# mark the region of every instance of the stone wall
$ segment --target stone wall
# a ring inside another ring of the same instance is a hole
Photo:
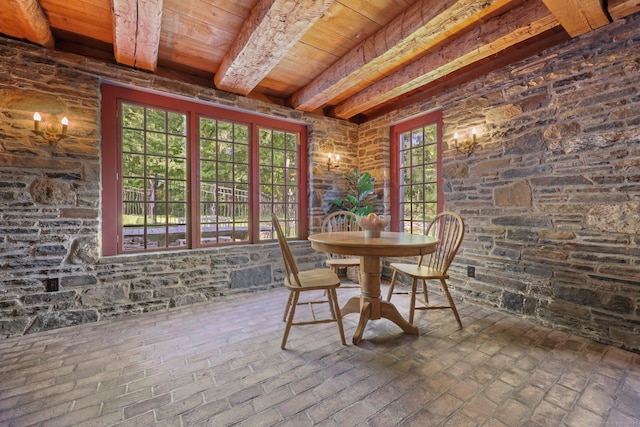
[[[640,13],[573,40],[568,43],[407,108],[360,126],[359,138],[362,169],[386,170],[388,157],[378,148],[389,144],[389,125],[427,111],[442,109],[444,117],[444,138],[449,147],[444,156],[445,209],[461,213],[466,222],[466,237],[452,267],[451,287],[455,296],[470,302],[492,306],[538,320],[541,323],[635,351],[640,349]],[[472,127],[477,127],[480,147],[469,157],[453,148],[453,132],[468,136]],[[466,277],[466,266],[475,266],[475,278]]]
[[[342,168],[351,167],[356,158],[353,147],[357,132],[357,125],[279,107],[195,85],[186,84],[95,60],[50,51],[7,39],[0,40],[0,336],[6,337],[204,301],[282,285],[283,268],[277,243],[269,244],[109,257],[102,257],[100,249],[100,84],[103,79],[289,119],[309,124],[309,181],[312,230],[326,211],[325,193],[330,194],[339,192],[340,180],[336,179]],[[67,138],[49,140],[32,133],[34,111],[57,123],[65,115],[70,120]],[[291,243],[301,269],[322,265],[325,255],[312,251],[307,241]],[[320,141],[331,141],[343,159],[341,169],[326,171]]]
[[[9,336],[213,299],[281,285],[282,270],[277,245],[169,252],[147,255],[100,257],[100,161],[99,86],[101,78],[310,123],[310,229],[315,232],[331,198],[337,197],[345,186],[340,174],[357,166],[375,175],[382,210],[389,201],[388,151],[389,125],[422,112],[443,109],[445,127],[444,183],[446,190],[446,208],[460,212],[466,220],[467,236],[450,272],[453,294],[467,301],[508,310],[558,328],[640,352],[640,99],[638,82],[640,75],[640,15],[633,15],[556,48],[425,101],[359,126],[303,113],[93,60],[49,51],[7,39],[0,39],[0,336]],[[70,118],[69,137],[51,144],[31,133],[34,110]],[[480,148],[468,157],[451,146],[453,132],[467,133],[472,126],[478,127]],[[321,264],[325,256],[313,252],[306,241],[292,244],[302,268]],[[339,169],[326,170],[325,140],[342,157]],[[45,292],[48,278],[59,279],[59,292]],[[467,265],[476,266],[476,278],[466,278]]]

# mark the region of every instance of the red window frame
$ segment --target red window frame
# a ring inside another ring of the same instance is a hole
[[[400,178],[400,139],[401,135],[407,132],[435,124],[437,127],[437,141],[436,145],[437,157],[436,166],[437,180],[437,213],[442,212],[444,205],[444,195],[442,173],[442,152],[443,118],[442,111],[435,111],[405,121],[392,126],[390,130],[390,182],[391,192],[390,196],[391,208],[391,218],[390,229],[393,231],[403,231],[401,227],[404,217]]]
[[[209,246],[200,244],[198,227],[192,227],[196,222],[199,207],[194,193],[199,193],[199,159],[197,154],[199,118],[203,116],[249,125],[250,150],[249,169],[249,189],[259,189],[258,160],[258,133],[260,128],[267,128],[297,134],[299,138],[298,155],[296,169],[298,198],[297,203],[297,238],[306,240],[308,227],[307,148],[307,125],[274,118],[187,99],[103,82],[101,86],[102,98],[101,106],[102,196],[102,255],[107,256],[134,252],[124,251],[122,231],[122,181],[121,176],[122,148],[119,112],[121,102],[127,102],[176,111],[183,112],[187,115],[187,141],[188,161],[187,191],[192,194],[187,202],[190,206],[186,230],[190,244],[186,247],[153,249],[147,249],[142,252],[156,252],[164,250],[193,249]],[[267,240],[260,240],[259,211],[260,191],[250,191],[249,241],[242,244],[263,243]]]

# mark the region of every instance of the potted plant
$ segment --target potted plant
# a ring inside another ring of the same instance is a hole
[[[374,202],[377,197],[374,193],[374,179],[369,172],[360,173],[358,169],[354,169],[353,173],[348,172],[343,175],[347,181],[347,194],[342,198],[338,198],[334,199],[329,202],[329,212],[342,211],[350,211],[358,215],[363,216],[367,215],[373,212],[373,206]]]

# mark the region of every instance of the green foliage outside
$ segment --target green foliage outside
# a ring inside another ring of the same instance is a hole
[[[256,146],[258,153],[258,165],[251,167],[250,132],[247,124],[200,116],[197,132],[198,142],[199,171],[195,190],[200,192],[200,206],[192,207],[200,212],[200,224],[207,224],[217,220],[239,227],[247,227],[249,222],[250,184],[252,172],[259,174],[259,218],[262,223],[270,223],[273,211],[281,218],[297,219],[298,189],[298,134],[260,126]],[[188,217],[188,201],[189,154],[188,127],[187,116],[183,113],[131,104],[122,104],[122,156],[123,224],[127,226],[154,226],[168,224],[186,224]]]
[[[374,184],[375,180],[368,171],[361,173],[356,168],[353,173],[348,172],[343,175],[347,181],[347,194],[342,198],[333,199],[329,203],[329,212],[344,211],[350,211],[360,215],[366,215],[373,212],[373,205],[377,197],[374,193]]]

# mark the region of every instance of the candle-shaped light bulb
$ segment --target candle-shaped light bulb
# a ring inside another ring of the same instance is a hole
[[[336,155],[336,161],[337,163],[340,159],[340,156],[338,155]]]
[[[475,144],[476,140],[476,134],[477,132],[475,127],[473,128],[472,129],[472,135],[473,141]]]
[[[62,127],[61,135],[66,135],[69,121],[68,121],[67,117],[63,117],[61,121]]]
[[[328,158],[330,161],[332,157],[332,153],[328,153]]]
[[[457,144],[459,136],[458,132],[455,132],[453,138],[454,136],[454,142]]]
[[[34,124],[34,129],[36,132],[40,131],[40,129],[41,115],[37,112],[35,112],[33,116]]]

